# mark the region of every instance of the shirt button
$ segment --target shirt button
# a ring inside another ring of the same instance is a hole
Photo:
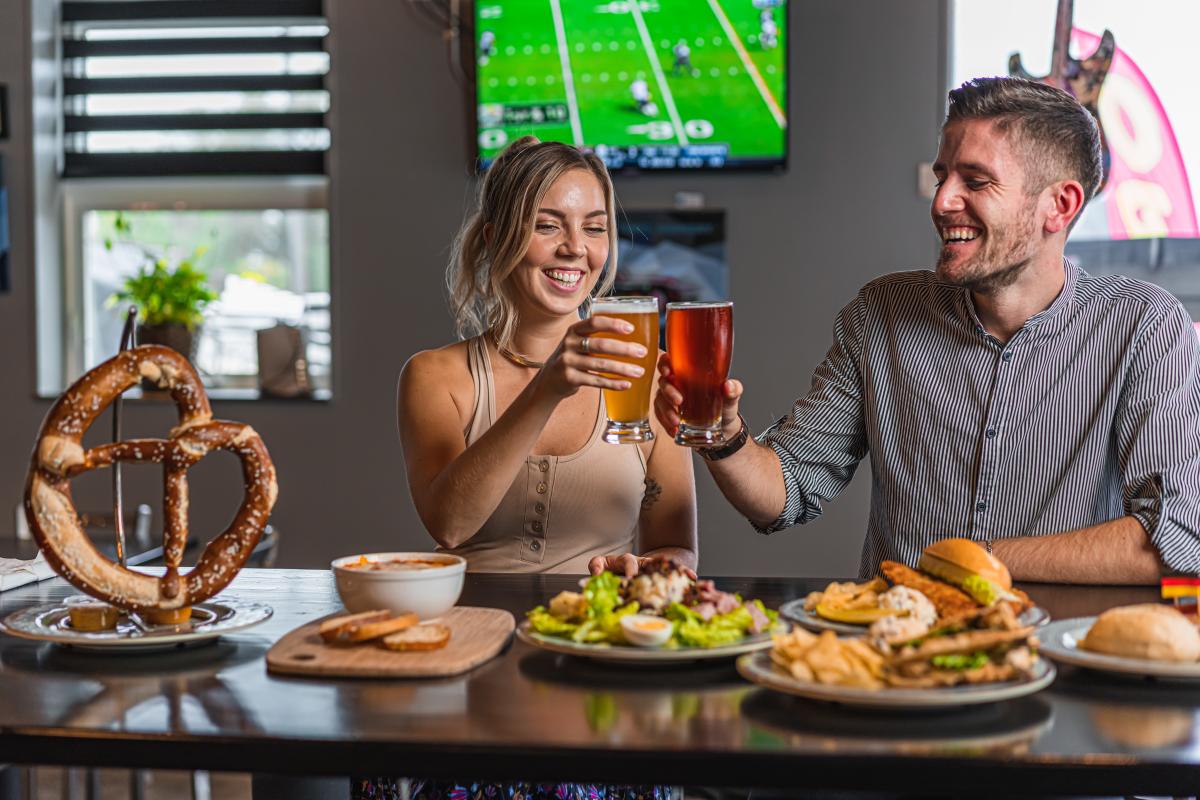
[[[529,546],[531,550],[536,551],[540,550],[540,542],[534,539]]]
[[[976,509],[978,512],[982,512],[986,511],[987,507],[986,502],[981,501],[976,504]]]
[[[538,533],[542,533],[543,527],[542,522],[536,519],[532,524],[532,530]]]
[[[545,505],[540,502],[535,505],[535,509],[536,513],[541,514],[545,514]]]
[[[1002,361],[1007,362],[1011,361],[1012,355],[1012,351],[1007,350],[1002,352],[1001,357]]]
[[[986,429],[986,437],[990,439],[995,437],[997,433],[996,429],[992,428]]]
[[[549,462],[543,460],[539,465],[539,470],[546,473],[549,469]]]
[[[546,493],[547,489],[547,484],[543,482],[537,485],[536,489],[537,493],[542,494]]]

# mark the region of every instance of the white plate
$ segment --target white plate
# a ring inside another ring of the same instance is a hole
[[[195,644],[256,625],[269,619],[273,612],[266,604],[243,601],[233,598],[222,598],[193,605],[192,619],[185,624],[151,626],[140,623],[128,614],[122,614],[116,628],[108,631],[85,632],[71,629],[67,607],[62,603],[43,604],[11,613],[0,624],[0,630],[18,637],[88,649],[115,651],[148,650]]]
[[[888,688],[873,690],[800,681],[775,669],[768,652],[760,652],[740,657],[737,662],[737,669],[741,675],[756,684],[778,691],[811,699],[862,707],[915,709],[973,705],[1013,699],[1034,693],[1048,686],[1054,679],[1056,672],[1054,666],[1045,659],[1039,659],[1035,665],[1033,677],[1027,680],[922,689]]]
[[[1135,659],[1090,652],[1078,647],[1097,617],[1085,617],[1054,622],[1039,631],[1040,651],[1059,662],[1095,670],[1121,674],[1181,680],[1200,680],[1200,662],[1175,662]]]
[[[778,625],[771,631],[746,638],[734,644],[709,648],[685,647],[671,649],[661,648],[646,648],[629,645],[578,643],[563,638],[544,635],[532,630],[529,621],[525,620],[517,628],[517,635],[520,640],[535,647],[549,651],[605,661],[626,663],[641,662],[672,663],[733,657],[772,647],[772,633],[783,632],[787,625]]]
[[[797,598],[784,604],[779,609],[780,615],[810,630],[817,631],[831,630],[840,634],[855,635],[863,635],[869,626],[838,622],[825,619],[817,615],[815,611],[804,610],[805,598]],[[1022,613],[1017,619],[1024,625],[1042,626],[1050,622],[1050,615],[1046,610],[1038,606],[1033,606]]]

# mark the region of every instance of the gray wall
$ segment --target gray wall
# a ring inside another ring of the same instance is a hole
[[[273,519],[284,533],[283,565],[317,567],[337,555],[375,549],[427,549],[430,545],[409,502],[394,425],[394,387],[397,374],[410,353],[449,342],[452,330],[440,295],[447,245],[471,198],[466,162],[468,124],[459,90],[447,72],[440,37],[398,0],[330,0],[334,144],[331,200],[336,361],[335,398],[330,404],[214,403],[218,415],[249,422],[263,435],[279,470],[281,496]],[[732,296],[736,303],[737,337],[734,372],[747,384],[746,417],[756,429],[786,411],[828,346],[833,316],[864,282],[885,271],[926,265],[934,251],[926,202],[917,197],[914,166],[934,153],[941,105],[943,24],[939,0],[792,0],[791,166],[784,175],[653,176],[618,180],[617,193],[624,208],[669,207],[677,189],[702,192],[709,206],[727,210]],[[25,0],[0,0],[0,82],[10,83],[15,139],[0,144],[8,159],[13,208],[15,291],[0,297],[0,333],[8,379],[0,395],[0,497],[6,509],[18,501],[35,429],[48,404],[34,399],[32,230],[27,119],[28,50]],[[856,572],[869,498],[869,464],[818,523],[762,538],[727,507],[698,461],[702,570],[711,574],[844,575]],[[228,522],[240,491],[232,459],[209,459],[192,473],[192,530],[205,538]],[[126,407],[130,435],[157,435],[171,423],[171,409],[141,402]],[[94,478],[77,487],[80,505],[105,503],[106,479]],[[135,499],[159,494],[154,474],[130,479]],[[0,536],[12,524],[0,518]]]

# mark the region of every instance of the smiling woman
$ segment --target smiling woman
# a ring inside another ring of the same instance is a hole
[[[612,316],[587,316],[594,297],[607,293],[613,282],[615,259],[612,186],[600,160],[571,146],[524,137],[498,157],[482,184],[478,211],[467,220],[457,239],[448,273],[452,310],[464,341],[415,355],[404,368],[399,385],[398,418],[410,492],[427,529],[440,548],[467,558],[470,571],[585,572],[611,566],[636,572],[639,556],[666,555],[691,566],[695,563],[694,484],[686,451],[655,437],[630,446],[610,447],[600,440],[607,409],[600,389],[623,393],[648,372],[637,360],[648,354],[644,345],[609,336],[630,332],[630,323]]]
[[[666,556],[691,569],[696,563],[695,489],[689,454],[653,422],[657,435],[632,444],[609,445],[602,438],[607,409],[603,392],[624,393],[643,375],[655,380],[654,370],[636,362],[651,353],[643,344],[609,336],[632,332],[633,325],[615,316],[589,315],[593,299],[610,291],[616,267],[614,203],[611,181],[600,159],[573,147],[525,137],[499,155],[482,183],[478,211],[467,220],[457,238],[448,274],[452,310],[463,341],[412,356],[399,377],[398,418],[409,488],[417,511],[439,550],[466,558],[469,571],[587,573],[610,569],[632,575],[652,556]],[[467,787],[413,781],[411,797],[478,795],[630,798],[667,795],[666,787],[508,785]],[[356,781],[358,797],[394,797],[402,790],[394,780]]]

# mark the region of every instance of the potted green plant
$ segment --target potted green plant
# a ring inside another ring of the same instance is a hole
[[[133,303],[139,310],[139,323],[138,344],[155,343],[172,347],[191,360],[194,355],[195,332],[203,320],[203,311],[208,304],[217,298],[217,294],[208,287],[207,274],[195,265],[195,260],[204,254],[199,248],[191,258],[181,260],[172,268],[166,258],[152,259],[135,274],[126,278],[121,289],[110,298],[110,306],[122,302]]]

